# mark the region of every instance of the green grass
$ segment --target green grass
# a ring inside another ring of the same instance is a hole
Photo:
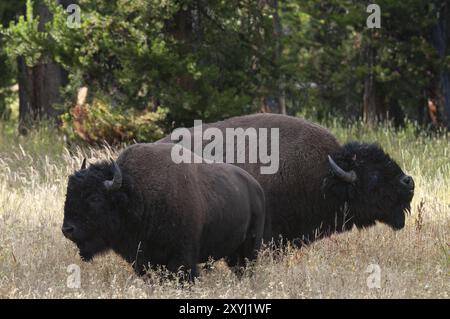
[[[342,143],[346,143],[352,141],[357,141],[371,143],[377,143],[381,145],[385,151],[393,157],[405,171],[421,182],[429,183],[435,181],[439,181],[441,186],[435,191],[441,200],[450,203],[449,191],[450,153],[450,136],[447,132],[428,133],[420,130],[414,123],[408,122],[404,128],[399,129],[395,129],[387,125],[374,129],[368,128],[365,124],[361,122],[343,127],[336,121],[324,124],[338,139]]]
[[[79,168],[84,156],[91,162],[109,157],[117,151],[109,148],[66,148],[63,136],[56,130],[42,127],[25,137],[17,136],[15,127],[0,123],[0,298],[34,298],[41,297],[94,298],[98,297],[113,298],[121,297],[130,298],[205,298],[269,297],[276,298],[328,298],[431,297],[450,298],[449,270],[450,228],[450,142],[448,134],[420,134],[412,123],[397,131],[387,126],[372,130],[359,123],[344,127],[337,120],[324,123],[343,143],[350,141],[378,142],[415,180],[417,188],[412,205],[412,212],[404,229],[396,232],[381,224],[369,229],[334,235],[300,250],[288,247],[280,254],[269,250],[263,251],[254,267],[255,275],[239,281],[220,261],[211,272],[202,273],[197,284],[189,289],[183,289],[171,280],[161,280],[161,273],[151,273],[150,279],[139,278],[125,262],[111,252],[94,259],[93,263],[83,263],[78,256],[76,247],[62,236],[60,228],[62,222],[65,191],[68,175]],[[381,267],[381,289],[369,289],[366,284],[367,276],[366,269],[373,262]],[[81,289],[67,288],[67,267],[70,263],[81,266]]]

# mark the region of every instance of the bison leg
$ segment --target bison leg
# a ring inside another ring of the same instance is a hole
[[[196,260],[191,261],[187,261],[187,259],[194,259],[192,258],[174,258],[167,264],[167,269],[171,272],[181,275],[180,278],[182,282],[187,281],[194,283],[196,277],[198,277],[198,272],[197,265],[195,261]]]
[[[246,259],[250,260],[254,260],[253,255],[248,252],[248,248],[249,244],[250,243],[244,242],[238,250],[232,255],[227,258],[226,261],[228,265],[238,278],[241,279],[244,274],[246,270],[247,263]]]
[[[206,272],[211,272],[214,268],[214,260],[209,259],[209,260],[206,261],[202,267],[202,271],[203,270]]]
[[[234,254],[227,257],[225,260],[230,269],[234,272],[236,276],[240,279],[242,278],[244,271],[243,266],[245,262],[245,260],[240,256],[239,251]]]
[[[261,246],[262,238],[259,236],[252,236],[244,241],[244,242],[235,253],[227,258],[226,261],[228,265],[236,275],[240,280],[244,274],[247,270],[248,262],[254,261],[258,255],[258,251]]]

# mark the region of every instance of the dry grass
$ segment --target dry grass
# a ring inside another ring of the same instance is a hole
[[[83,263],[78,256],[76,247],[62,236],[60,229],[63,216],[63,206],[67,176],[80,166],[83,153],[79,148],[73,155],[64,149],[61,138],[51,132],[40,132],[24,140],[0,133],[0,297],[9,298],[204,298],[397,298],[429,297],[450,298],[449,244],[450,214],[450,164],[449,137],[443,136],[437,138],[417,136],[407,130],[396,132],[388,129],[375,132],[353,127],[345,129],[331,125],[332,129],[342,141],[352,138],[380,142],[415,178],[417,190],[413,203],[413,210],[403,231],[394,232],[384,225],[361,231],[355,230],[319,241],[301,250],[286,247],[282,253],[265,249],[254,267],[254,275],[245,277],[240,282],[221,262],[217,263],[212,271],[202,273],[197,285],[182,289],[173,281],[161,279],[163,275],[152,273],[150,279],[144,280],[133,273],[131,267],[112,253],[94,259],[93,263]],[[67,288],[67,267],[70,263],[81,266],[81,289]],[[369,264],[379,264],[381,271],[381,287],[369,289],[366,282],[369,275],[366,271]],[[87,150],[90,160],[109,157],[111,151],[107,148],[100,150]]]

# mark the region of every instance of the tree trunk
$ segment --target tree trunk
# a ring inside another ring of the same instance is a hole
[[[193,21],[192,10],[191,6],[185,10],[181,9],[174,15],[173,20],[173,27],[170,31],[173,35],[176,40],[183,44],[186,54],[190,51],[188,47],[189,43],[191,42],[193,30],[192,27]],[[188,91],[192,91],[194,86],[194,80],[191,74],[185,74],[176,79],[177,83],[183,90]]]
[[[279,67],[280,59],[282,55],[283,47],[282,43],[283,31],[281,21],[279,14],[279,7],[278,0],[273,0],[273,13],[274,11],[273,20],[274,26],[275,46],[276,46],[275,50],[274,63]],[[284,77],[278,71],[277,86],[277,103],[279,107],[279,113],[283,114],[287,114],[286,107],[286,103],[284,81]]]
[[[371,45],[367,44],[365,51],[365,55],[369,71],[365,78],[364,83],[363,106],[363,121],[372,126],[376,125],[381,120],[387,119],[388,115],[385,103],[382,98],[379,91],[380,88],[376,81],[376,77],[374,73],[374,68],[376,61],[377,52],[375,48]]]
[[[25,61],[24,57],[18,57],[17,61],[18,69],[19,102],[19,133],[23,135],[27,134],[27,129],[37,118],[36,109],[31,105],[33,92],[33,85],[31,68],[27,67]]]
[[[376,101],[375,82],[375,76],[373,72],[374,56],[374,51],[376,50],[369,46],[366,50],[367,50],[367,60],[369,71],[365,78],[364,85],[363,108],[363,118],[365,122],[372,125],[377,121],[377,107],[375,101]]]
[[[445,1],[439,0],[434,2],[437,20],[436,24],[432,30],[432,44],[436,49],[442,62],[446,58],[448,49],[449,33],[449,25],[450,21],[448,16],[450,13],[450,5]],[[435,101],[441,124],[448,129],[450,129],[450,75],[448,70],[444,69],[439,70],[439,81],[436,82],[434,89]]]
[[[28,67],[25,63],[24,57],[20,57],[17,62],[18,66],[19,100],[19,134],[26,134],[28,130],[35,123],[44,119],[50,120],[58,125],[58,117],[61,113],[61,110],[56,109],[54,105],[62,102],[62,98],[60,92],[61,87],[66,84],[68,80],[67,73],[61,66],[53,62],[43,63],[38,64],[33,67]],[[46,6],[41,4],[37,8],[37,14],[40,18],[38,29],[41,32],[45,31],[45,24],[52,19],[51,13]],[[64,3],[68,1],[58,1],[58,3]]]

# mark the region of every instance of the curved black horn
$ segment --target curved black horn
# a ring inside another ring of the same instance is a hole
[[[122,185],[122,174],[120,168],[117,163],[113,160],[112,160],[114,171],[114,175],[113,180],[108,180],[104,181],[104,185],[105,187],[108,191],[115,190],[119,189]]]
[[[354,170],[348,172],[344,170],[336,164],[329,154],[328,156],[328,159],[331,167],[336,176],[337,176],[341,179],[346,182],[352,183],[356,181],[357,180],[357,176]]]
[[[81,166],[81,170],[86,169],[86,166],[87,162],[86,158],[84,158]]]

